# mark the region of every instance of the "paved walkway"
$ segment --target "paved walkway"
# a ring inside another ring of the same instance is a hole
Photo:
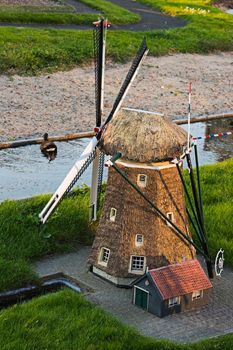
[[[140,15],[141,19],[139,23],[130,24],[124,25],[115,25],[112,22],[111,30],[117,30],[140,31],[147,31],[157,29],[165,29],[181,27],[185,26],[187,24],[186,21],[180,18],[171,16],[154,10],[150,7],[142,4],[133,0],[108,0],[112,3],[128,10],[139,15]],[[61,25],[38,23],[15,23],[1,22],[0,27],[7,26],[19,27],[34,28],[57,29],[89,30],[93,28],[92,22],[90,25],[79,25],[71,24]],[[94,13],[98,14],[99,11],[94,10],[87,6],[75,0],[68,0],[68,4],[75,6],[76,10],[80,13]]]
[[[81,247],[77,252],[73,253],[50,257],[37,262],[34,265],[35,270],[42,276],[61,272],[72,277],[83,284],[88,287],[89,291],[84,292],[89,301],[99,305],[121,321],[136,328],[142,334],[149,337],[162,338],[180,342],[189,342],[233,332],[233,271],[229,269],[225,269],[222,278],[216,278],[213,282],[214,286],[211,301],[207,306],[197,311],[192,311],[181,314],[172,315],[161,319],[136,307],[131,303],[132,295],[132,290],[118,288],[111,284],[95,276],[91,273],[87,271],[86,262],[91,247]]]

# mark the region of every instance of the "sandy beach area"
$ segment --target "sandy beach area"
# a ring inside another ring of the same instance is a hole
[[[77,68],[67,72],[60,72],[36,77],[6,76],[0,76],[0,140],[10,140],[25,137],[39,137],[47,131],[50,135],[92,130],[95,125],[95,98],[94,65],[83,68]],[[233,52],[207,55],[182,54],[160,57],[147,57],[124,102],[123,107],[137,108],[162,113],[171,118],[183,117],[187,116],[188,98],[188,85],[191,81],[193,85],[192,100],[192,115],[201,115],[233,111]],[[107,62],[106,69],[104,117],[108,115],[121,85],[131,64],[120,65]]]

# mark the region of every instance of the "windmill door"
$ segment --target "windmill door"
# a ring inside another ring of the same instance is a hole
[[[134,286],[134,304],[142,308],[147,310],[148,308],[148,303],[149,293],[146,291],[138,287]]]

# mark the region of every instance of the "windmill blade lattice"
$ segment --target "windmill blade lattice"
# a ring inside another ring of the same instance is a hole
[[[39,213],[40,222],[45,223],[49,217],[67,193],[69,193],[75,184],[89,166],[95,158],[96,154],[96,150],[97,140],[94,136],[85,149],[78,161],[74,165],[63,181],[40,214]]]
[[[105,59],[105,49],[106,37],[107,25],[106,21],[102,19],[99,23],[99,25],[95,27],[94,32],[93,30],[94,48],[95,71],[95,92],[96,114],[96,127],[100,127],[102,118],[103,110],[104,81]]]
[[[105,57],[106,35],[108,24],[106,20],[103,19],[98,22],[93,32],[94,42],[95,73],[95,91],[96,113],[96,126],[98,129],[101,125],[103,112],[104,86]],[[103,174],[104,160],[104,156],[99,151],[94,163],[93,161],[92,176],[92,181],[90,195],[90,220],[95,221],[97,217],[97,210],[99,206],[99,198],[102,186]]]
[[[138,51],[134,59],[126,77],[121,87],[118,95],[115,101],[112,109],[104,125],[108,124],[108,123],[114,116],[118,111],[119,110],[126,95],[141,65],[149,50],[148,50],[147,46],[146,39],[144,38]]]

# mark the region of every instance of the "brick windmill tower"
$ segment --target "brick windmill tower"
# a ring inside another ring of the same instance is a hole
[[[89,261],[94,273],[118,285],[128,285],[139,276],[144,274],[147,268],[155,268],[193,259],[195,255],[195,250],[188,242],[177,234],[171,224],[172,221],[185,235],[191,239],[188,227],[183,190],[181,181],[175,165],[172,161],[174,157],[180,156],[183,152],[183,148],[187,142],[187,136],[185,131],[160,115],[135,110],[123,109],[113,118],[104,131],[99,147],[105,154],[112,155],[119,151],[123,156],[116,163],[117,167],[123,171],[131,182],[135,184],[166,216],[171,222],[162,219],[155,211],[113,168],[109,168],[108,180],[103,211],[93,245]]]

